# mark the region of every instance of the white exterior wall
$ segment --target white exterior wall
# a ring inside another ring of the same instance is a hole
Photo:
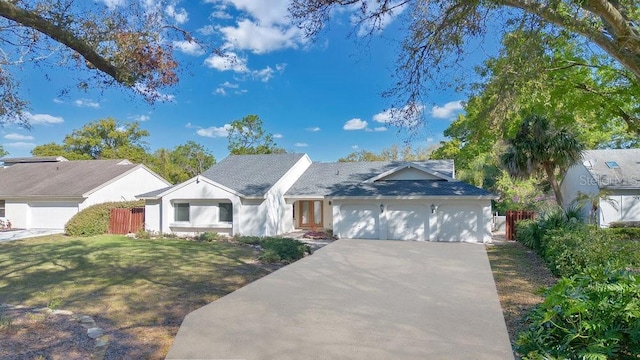
[[[203,179],[197,180],[194,178],[189,180],[162,198],[160,211],[154,210],[159,216],[160,224],[152,224],[148,218],[148,225],[150,229],[159,228],[162,233],[174,233],[182,235],[193,235],[200,232],[211,231],[233,235],[239,233],[239,221],[242,205],[238,196]],[[221,202],[232,202],[234,224],[217,223],[217,204]],[[190,222],[174,222],[174,203],[190,203]],[[214,211],[216,216],[212,219]],[[216,207],[212,209],[206,207]]]
[[[132,201],[136,200],[135,196],[141,194],[149,192],[169,186],[169,183],[156,176],[144,167],[139,167],[133,171],[109,183],[103,187],[90,194],[85,201],[80,204],[80,211],[92,205],[108,202],[117,201]]]
[[[618,190],[609,195],[610,201],[600,200],[600,210],[599,214],[600,218],[600,225],[603,227],[608,227],[611,222],[622,221],[640,221],[640,190],[626,190],[628,191]]]
[[[577,205],[576,204],[575,200],[578,195],[578,192],[591,195],[597,194],[599,190],[598,184],[589,171],[581,164],[577,164],[570,167],[564,177],[561,184],[561,191],[563,198],[565,211],[569,207]],[[586,204],[582,210],[583,219],[588,219],[590,214],[590,205]]]
[[[160,233],[162,228],[161,223],[162,209],[160,200],[145,200],[145,219],[144,226],[145,230],[156,233]]]
[[[294,229],[293,214],[293,205],[285,200],[284,195],[306,170],[311,164],[309,157],[305,155],[268,191],[264,200],[245,200],[239,214],[239,233],[243,235],[260,236],[273,236],[293,231]]]

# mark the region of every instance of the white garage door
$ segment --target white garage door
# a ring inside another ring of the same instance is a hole
[[[379,207],[375,205],[343,205],[340,207],[341,223],[339,227],[340,231],[339,237],[342,238],[365,239],[379,239]]]
[[[30,204],[30,228],[57,229],[63,229],[70,218],[78,212],[78,204],[74,202],[39,202]]]
[[[426,240],[428,231],[426,231],[428,218],[427,206],[393,205],[387,206],[387,238],[391,240]]]
[[[479,209],[472,206],[458,206],[446,207],[442,206],[438,211],[438,233],[437,240],[447,242],[458,242],[462,241],[471,242],[478,242],[478,222]]]

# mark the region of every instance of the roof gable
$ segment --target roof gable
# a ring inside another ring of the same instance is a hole
[[[438,180],[453,181],[452,177],[445,176],[422,166],[412,163],[406,163],[394,168],[386,171],[378,175],[367,180],[366,182],[387,181],[424,180]]]
[[[294,154],[287,153],[281,154],[241,155],[233,155],[229,156],[206,171],[201,175],[236,192],[241,194],[245,197],[264,197],[267,192],[301,159],[307,154]]]
[[[81,160],[77,161],[46,162],[32,163],[19,163],[6,168],[0,169],[0,197],[10,198],[40,196],[38,197],[83,197],[87,194],[113,180],[141,166],[133,164],[126,160]]]
[[[640,189],[640,149],[605,149],[603,150],[588,150],[583,153],[582,164],[592,176],[600,188],[619,189]]]

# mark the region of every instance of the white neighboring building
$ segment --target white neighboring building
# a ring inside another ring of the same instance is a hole
[[[171,184],[142,164],[133,164],[127,160],[92,160],[68,161],[61,157],[44,157],[40,158],[8,158],[0,159],[5,165],[0,171],[0,216],[10,220],[13,228],[32,229],[62,229],[71,217],[80,211],[92,205],[107,202],[136,200],[136,194],[166,187]]]
[[[561,184],[561,189],[566,207],[576,204],[576,199],[580,193],[594,197],[603,190],[608,194],[607,198],[600,199],[596,216],[601,227],[608,227],[611,222],[626,221],[640,221],[640,149],[608,149],[606,150],[593,150],[585,151],[581,161],[569,168]],[[586,204],[582,211],[586,219],[590,214],[590,205]]]
[[[137,196],[146,200],[146,229],[165,233],[192,234],[209,231],[232,235],[274,236],[298,229],[319,230],[332,230],[339,238],[387,239],[396,240],[483,242],[491,241],[491,201],[496,196],[484,190],[454,179],[453,160],[438,160],[419,162],[359,162],[313,163],[306,154],[272,154],[268,155],[233,155],[216,164],[203,174],[178,185]]]

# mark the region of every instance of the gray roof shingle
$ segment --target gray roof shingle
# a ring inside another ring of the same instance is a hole
[[[412,181],[408,180],[386,181],[377,181],[369,184],[363,182],[385,172],[409,163],[396,161],[387,162],[348,162],[326,163],[313,163],[301,177],[289,190],[286,195],[295,197],[300,196],[353,196],[357,197],[366,196],[398,197],[407,196],[491,196],[491,193],[483,189],[458,181],[443,181],[426,180]],[[453,177],[453,160],[430,160],[418,162],[409,162],[446,177]]]
[[[82,160],[78,161],[47,162],[35,163],[20,163],[4,168],[0,168],[0,198],[31,197],[31,196],[78,197],[139,166],[124,160]]]
[[[262,197],[306,154],[296,154],[287,153],[283,154],[247,155],[231,155],[213,166],[201,175],[217,183],[227,187],[245,196],[254,197]]]
[[[589,150],[584,152],[582,162],[601,188],[618,189],[640,189],[640,149],[606,149],[604,150]],[[618,168],[611,168],[605,163],[615,161],[618,164]]]

